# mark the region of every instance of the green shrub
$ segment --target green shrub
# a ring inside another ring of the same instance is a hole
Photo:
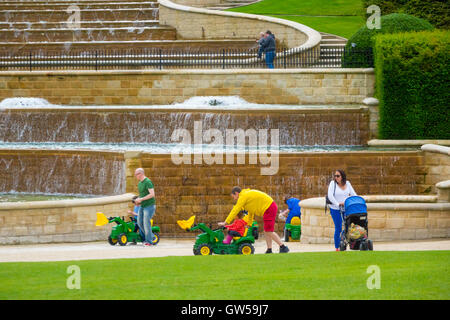
[[[366,59],[364,52],[373,48],[373,40],[376,34],[388,34],[411,31],[419,31],[432,30],[433,26],[427,21],[410,15],[394,13],[385,16],[381,16],[381,29],[370,29],[366,26],[361,28],[349,39],[345,49],[346,53],[343,57],[343,67],[352,67],[356,66],[363,67],[372,67],[371,62]]]
[[[424,18],[436,27],[448,29],[450,26],[450,5],[448,0],[392,0],[388,1],[384,0],[362,0],[364,15],[368,16],[365,9],[371,5],[376,5],[380,8],[382,16],[393,13],[405,13],[413,15],[420,18]]]
[[[380,101],[380,109],[379,134],[381,139],[450,139],[450,110],[449,106],[450,96],[449,80],[450,60],[450,32],[437,30],[431,32],[405,33],[377,36],[375,46],[375,62],[377,97]]]
[[[450,5],[448,0],[408,0],[404,7],[404,12],[427,20],[431,23],[437,28],[450,29]]]

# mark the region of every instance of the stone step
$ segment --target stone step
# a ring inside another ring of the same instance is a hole
[[[0,11],[9,10],[66,10],[69,6],[74,5],[78,7],[83,10],[92,9],[103,9],[107,10],[112,9],[121,9],[130,8],[139,9],[158,8],[159,6],[158,2],[137,2],[131,1],[129,2],[114,2],[116,3],[103,2],[93,3],[89,2],[83,3],[73,2],[57,2],[35,3],[24,3],[10,4],[0,3]]]
[[[176,40],[176,28],[168,27],[156,26],[158,27],[134,27],[112,28],[90,28],[64,29],[33,29],[11,30],[0,30],[0,42],[61,42],[72,41],[76,42],[81,41],[107,41],[112,40],[116,41],[125,40]]]
[[[242,40],[146,40],[124,41],[89,41],[67,42],[0,42],[0,53],[9,55],[20,51],[24,51],[38,53],[54,52],[59,53],[63,52],[86,50],[94,51],[97,50],[124,50],[132,48],[137,50],[146,48],[149,49],[175,50],[183,52],[202,50],[209,52],[215,52],[223,49],[227,50],[232,49],[252,49],[256,48],[254,40],[249,40],[246,39]]]
[[[70,4],[74,4],[81,3],[79,4],[100,3],[113,3],[128,2],[125,0],[19,0],[13,1],[9,0],[7,1],[2,1],[1,4],[9,5],[24,4],[49,4],[49,3],[53,4],[61,3]],[[157,3],[159,1],[157,0],[130,0],[130,2],[153,2]]]
[[[80,21],[80,28],[110,28],[133,27],[153,27],[159,25],[159,20],[142,20],[138,21]],[[71,28],[67,21],[55,22],[46,22],[19,22],[18,23],[12,22],[8,23],[4,22],[0,22],[0,29],[9,29],[13,30],[30,29],[64,29]]]
[[[339,39],[334,39],[336,38],[330,39],[323,39],[322,37],[321,44],[326,44],[339,45],[343,45],[341,44],[345,45],[347,42],[347,41]]]
[[[130,21],[137,20],[154,20],[159,18],[159,8],[150,8],[148,9],[123,9],[109,10],[99,9],[79,10],[81,21],[103,21],[107,20],[112,21],[117,20],[121,21],[122,20]],[[5,22],[40,22],[44,21],[49,22],[55,22],[66,21],[71,17],[73,17],[73,13],[67,13],[66,10],[12,10],[8,11],[0,11],[0,21]]]

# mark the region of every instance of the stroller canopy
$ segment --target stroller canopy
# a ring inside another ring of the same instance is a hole
[[[365,201],[362,197],[358,196],[351,196],[345,200],[344,206],[345,208],[345,215],[358,214],[367,214],[367,206]]]

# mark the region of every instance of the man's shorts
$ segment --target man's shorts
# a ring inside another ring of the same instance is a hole
[[[269,207],[264,213],[263,217],[264,227],[264,231],[267,232],[274,232],[275,221],[278,210],[277,204],[273,201],[272,203]]]

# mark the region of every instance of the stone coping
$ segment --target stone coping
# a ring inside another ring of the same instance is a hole
[[[133,198],[134,194],[130,193],[120,195],[100,197],[85,199],[56,200],[46,201],[39,201],[17,202],[4,202],[0,203],[0,211],[17,210],[35,209],[56,208],[76,207],[91,206],[111,204],[117,203],[121,203],[125,201],[129,201]]]
[[[153,69],[145,70],[71,70],[52,70],[44,71],[40,70],[32,71],[0,71],[0,76],[29,76],[66,75],[70,76],[75,75],[92,75],[96,76],[103,75],[176,75],[207,75],[236,74],[234,75],[249,74],[346,74],[350,73],[359,74],[374,74],[374,68],[307,68],[285,69],[273,69],[261,68],[259,69],[188,69],[166,70],[157,70]],[[21,79],[25,81],[27,79]]]
[[[440,152],[446,150],[449,152],[450,148],[442,147],[443,146],[450,146],[450,140],[392,140],[374,139],[367,142],[370,147],[394,147],[409,146],[413,146],[422,147],[421,150],[427,151],[444,153],[446,152]]]
[[[289,112],[289,114],[299,114],[310,113],[329,114],[355,112],[367,112],[368,108],[363,106],[355,105],[337,105],[327,108],[322,105],[302,106],[298,108],[268,108],[263,106],[259,108],[257,107],[240,107],[212,108],[197,108],[191,107],[187,108],[179,107],[165,107],[143,106],[122,107],[120,106],[115,107],[113,106],[90,106],[84,107],[56,106],[37,108],[15,107],[7,107],[1,110],[12,112],[26,112],[28,113],[39,112],[115,112],[126,113],[131,112],[135,113],[140,112],[171,113],[218,113],[223,114],[227,113],[252,114],[274,114]]]
[[[437,144],[441,144],[450,145],[450,140],[443,140],[446,142],[436,144],[430,143],[426,144],[421,147],[421,150],[429,152],[438,153],[449,155],[450,155],[450,147],[443,146]]]
[[[362,196],[367,202],[367,206],[368,210],[394,210],[399,211],[422,210],[439,211],[446,210],[450,210],[450,202],[442,203],[434,202],[437,200],[437,196],[424,196],[406,195],[404,196],[378,195],[376,196]],[[325,206],[325,197],[319,197],[317,198],[312,198],[303,200],[299,203],[300,207],[305,208],[320,209],[324,210]],[[407,202],[398,202],[403,197]],[[379,202],[384,198],[386,202]],[[371,199],[377,202],[370,202]],[[416,202],[418,201],[428,201],[426,202]],[[432,199],[436,199],[432,203]]]
[[[250,14],[231,12],[211,10],[201,8],[191,7],[178,4],[168,0],[158,0],[160,6],[164,6],[174,10],[185,11],[195,13],[213,15],[228,17],[243,18],[250,19],[279,24],[290,27],[299,31],[307,36],[307,41],[298,47],[300,49],[308,49],[313,48],[320,44],[321,36],[319,32],[305,25],[300,24],[292,21],[276,18],[265,16]]]
[[[437,183],[436,186],[439,189],[450,189],[450,180],[445,180],[447,181],[442,181]]]

